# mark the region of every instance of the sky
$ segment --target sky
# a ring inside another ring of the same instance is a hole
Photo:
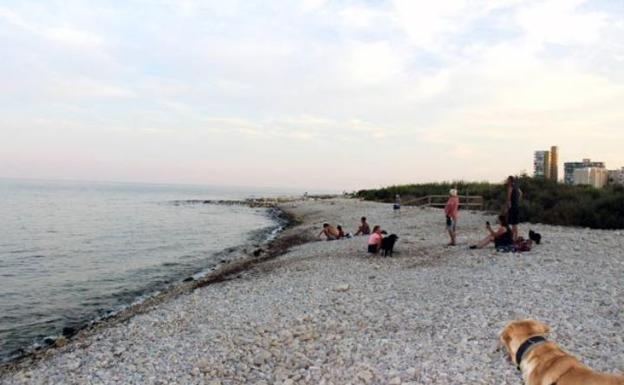
[[[451,180],[501,181],[508,175],[532,171],[533,152],[558,144],[561,162],[589,158],[607,163],[608,168],[624,167],[624,1],[406,0],[327,1],[323,0],[221,1],[167,0],[85,1],[0,1],[0,177],[283,187],[343,191],[405,183]]]

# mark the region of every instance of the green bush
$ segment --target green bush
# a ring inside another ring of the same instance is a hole
[[[624,229],[624,186],[608,186],[602,189],[597,189],[590,186],[573,186],[556,183],[542,179],[537,179],[522,175],[519,179],[519,185],[523,193],[523,199],[521,203],[521,220],[525,222],[541,223],[568,226],[575,226],[604,229]],[[499,212],[504,205],[506,189],[502,184],[493,184],[486,182],[475,182],[456,181],[448,182],[391,186],[379,189],[361,190],[356,193],[357,197],[367,200],[386,202],[393,202],[397,193],[405,200],[431,195],[447,195],[450,188],[457,188],[461,195],[479,195],[484,197],[484,209],[493,212]]]

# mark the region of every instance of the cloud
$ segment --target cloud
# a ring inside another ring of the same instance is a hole
[[[47,91],[49,95],[56,99],[71,99],[75,100],[94,99],[126,99],[136,97],[136,94],[128,88],[112,84],[110,84],[87,78],[78,78],[74,79],[60,79],[53,82]]]
[[[328,184],[322,170],[335,167],[336,160],[348,163],[365,155],[382,159],[368,170],[339,170],[331,183],[349,180],[352,186],[431,180],[438,176],[494,179],[530,165],[533,149],[559,143],[567,157],[582,157],[583,150],[614,155],[624,117],[617,102],[624,97],[624,12],[603,2],[573,0],[518,1],[331,1],[319,0],[259,2],[174,1],[110,3],[90,3],[77,0],[69,8],[58,3],[14,2],[0,6],[0,50],[11,53],[0,64],[0,81],[9,91],[0,96],[2,120],[21,132],[24,149],[40,140],[41,132],[68,129],[100,132],[100,141],[111,145],[98,152],[104,161],[122,147],[138,159],[166,151],[172,161],[183,158],[189,165],[216,162],[213,168],[228,167],[237,178],[256,178],[244,165],[256,163],[267,169],[278,169],[287,180],[296,180],[297,168],[308,170],[311,179]],[[93,141],[86,135],[76,137],[76,147],[92,148]],[[0,129],[0,150],[5,150],[12,138]],[[414,172],[413,164],[431,165]],[[430,162],[443,153],[445,162]],[[488,162],[493,158],[506,159],[501,164]],[[370,177],[384,174],[384,181]],[[107,143],[107,134],[116,139]]]
[[[55,27],[44,30],[43,35],[47,38],[58,43],[70,46],[85,47],[91,47],[98,48],[104,46],[104,40],[100,37],[94,34],[71,27]]]
[[[54,20],[49,20],[46,24],[32,20],[28,20],[15,11],[5,8],[0,8],[0,20],[4,20],[14,26],[55,43],[63,45],[80,47],[101,48],[105,45],[105,40],[97,34],[68,25],[60,24]]]

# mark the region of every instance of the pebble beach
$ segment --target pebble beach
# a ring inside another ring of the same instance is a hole
[[[492,247],[473,251],[467,247],[485,236],[485,220],[494,221],[493,217],[478,212],[460,211],[457,246],[449,247],[442,210],[404,206],[399,214],[393,212],[391,205],[348,199],[284,202],[282,209],[296,216],[301,222],[280,235],[306,237],[310,242],[292,247],[287,253],[252,267],[227,279],[178,296],[126,320],[77,337],[45,356],[0,372],[0,384],[335,384],[522,384],[521,376],[498,347],[498,334],[509,321],[531,317],[551,326],[550,338],[595,370],[624,373],[624,232],[521,224],[519,233],[526,236],[530,228],[543,234],[543,243],[527,253],[497,253]],[[367,236],[335,241],[322,241],[315,238],[324,222],[343,225],[345,231],[354,232],[361,216],[399,236],[392,259],[366,254]]]

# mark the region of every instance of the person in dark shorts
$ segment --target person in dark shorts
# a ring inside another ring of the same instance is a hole
[[[395,202],[393,205],[393,211],[396,213],[400,213],[401,205],[401,201],[400,196],[401,195],[397,194],[395,196]]]
[[[451,189],[449,192],[449,198],[445,206],[444,211],[446,218],[446,222],[447,230],[449,234],[450,238],[450,242],[447,246],[456,246],[456,229],[459,212],[459,200],[458,193],[456,189]]]
[[[518,237],[519,210],[520,202],[522,196],[522,192],[519,188],[517,178],[509,176],[506,183],[507,189],[507,222],[511,226],[514,242]]]
[[[382,242],[383,237],[382,236],[382,231],[379,225],[376,225],[373,227],[373,231],[369,238],[368,243],[368,252],[373,254],[377,254],[379,252]]]

